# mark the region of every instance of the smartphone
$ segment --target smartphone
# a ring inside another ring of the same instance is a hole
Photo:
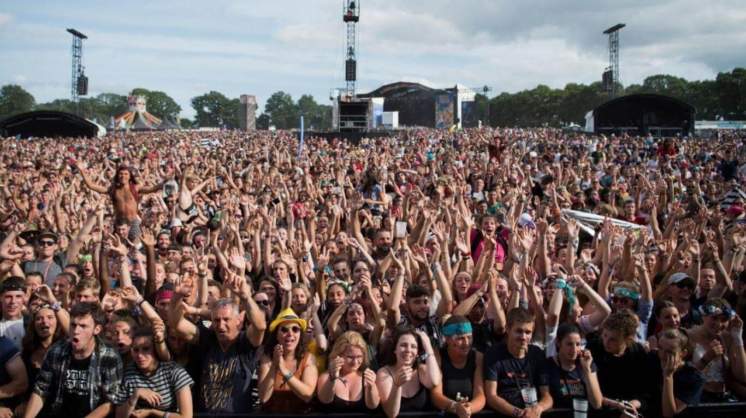
[[[395,225],[395,238],[400,239],[401,239],[405,238],[407,230],[407,223],[403,221],[397,221]]]

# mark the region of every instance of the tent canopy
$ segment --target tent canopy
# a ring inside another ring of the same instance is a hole
[[[36,137],[94,137],[98,136],[99,130],[99,126],[92,122],[73,114],[58,111],[46,110],[41,110],[14,115],[0,121],[0,135],[6,137],[15,136],[19,136],[23,138]]]

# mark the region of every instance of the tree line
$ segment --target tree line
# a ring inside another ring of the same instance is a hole
[[[238,98],[229,98],[216,90],[191,98],[191,105],[195,112],[194,120],[178,117],[183,108],[165,92],[135,87],[129,94],[147,97],[147,111],[159,118],[179,122],[183,128],[210,127],[218,127],[231,129],[239,127],[240,102]],[[37,103],[33,95],[18,85],[9,84],[0,87],[0,120],[12,115],[35,110],[54,110],[77,114],[106,126],[113,116],[118,116],[128,111],[127,96],[112,93],[102,93],[92,97],[80,98],[77,104],[68,99],[58,99],[43,103]],[[331,106],[318,104],[311,95],[303,95],[296,101],[287,93],[280,91],[271,95],[266,102],[264,112],[257,115],[257,129],[267,129],[271,126],[281,129],[297,128],[299,124],[299,116],[304,115],[306,129],[326,130],[331,127]]]
[[[565,126],[571,123],[584,124],[585,113],[609,99],[600,81],[589,84],[569,83],[562,89],[553,89],[545,85],[514,93],[503,93],[491,98],[477,93],[475,107],[477,119],[487,122],[492,126],[518,126],[523,127],[546,126]],[[736,68],[729,72],[721,72],[712,80],[689,81],[680,77],[662,74],[647,77],[642,83],[619,87],[620,94],[653,93],[675,97],[695,106],[698,120],[746,120],[746,68]],[[37,104],[33,96],[19,85],[5,85],[0,90],[0,119],[19,113],[34,110],[57,110],[75,113],[107,126],[110,118],[128,111],[126,96],[112,93],[102,93],[94,97],[81,98],[78,104],[66,99],[57,99],[50,102]],[[302,95],[296,102],[289,93],[277,91],[268,98],[263,112],[257,116],[257,129],[267,129],[271,126],[281,129],[298,128],[299,115],[304,115],[306,129],[325,130],[331,127],[332,111],[330,106],[317,103],[311,95]],[[191,105],[195,112],[194,120],[180,119],[181,127],[212,127],[237,128],[240,103],[238,98],[229,98],[216,90],[191,98]],[[176,121],[182,109],[166,92],[136,88],[129,94],[146,96],[148,112],[160,118]]]
[[[604,90],[600,81],[588,85],[569,82],[563,89],[553,89],[545,85],[540,85],[532,89],[513,93],[502,93],[490,99],[481,94],[477,95],[475,106],[478,120],[487,121],[493,126],[518,126],[522,127],[551,126],[559,127],[574,123],[583,125],[586,113],[609,99],[608,93]],[[618,86],[622,95],[645,93],[660,94],[677,98],[694,106],[697,120],[746,120],[746,68],[736,68],[729,72],[719,72],[714,80],[689,81],[683,78],[664,74],[655,75],[645,78],[642,84],[632,84],[626,87]]]

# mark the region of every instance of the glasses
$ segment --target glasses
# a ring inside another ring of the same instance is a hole
[[[56,243],[53,241],[48,241],[44,240],[46,241],[39,241],[38,244],[39,246],[44,247],[50,247],[55,245]]]
[[[284,334],[291,333],[291,332],[295,334],[300,333],[300,327],[296,326],[292,326],[294,327],[279,327],[279,331]]]
[[[259,300],[254,302],[258,304],[258,305],[265,306],[269,306],[270,304],[269,300]]]

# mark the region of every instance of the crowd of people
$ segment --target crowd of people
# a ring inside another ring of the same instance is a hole
[[[674,416],[700,403],[746,400],[746,358],[743,342],[746,295],[745,134],[724,132],[716,138],[573,134],[551,129],[483,129],[451,130],[414,129],[356,143],[310,138],[301,145],[291,132],[168,132],[115,134],[103,138],[5,139],[0,142],[0,269],[0,417],[187,417],[216,414],[373,412],[390,417],[413,411],[466,418],[483,410],[503,416],[534,418],[555,407],[592,416]]]

